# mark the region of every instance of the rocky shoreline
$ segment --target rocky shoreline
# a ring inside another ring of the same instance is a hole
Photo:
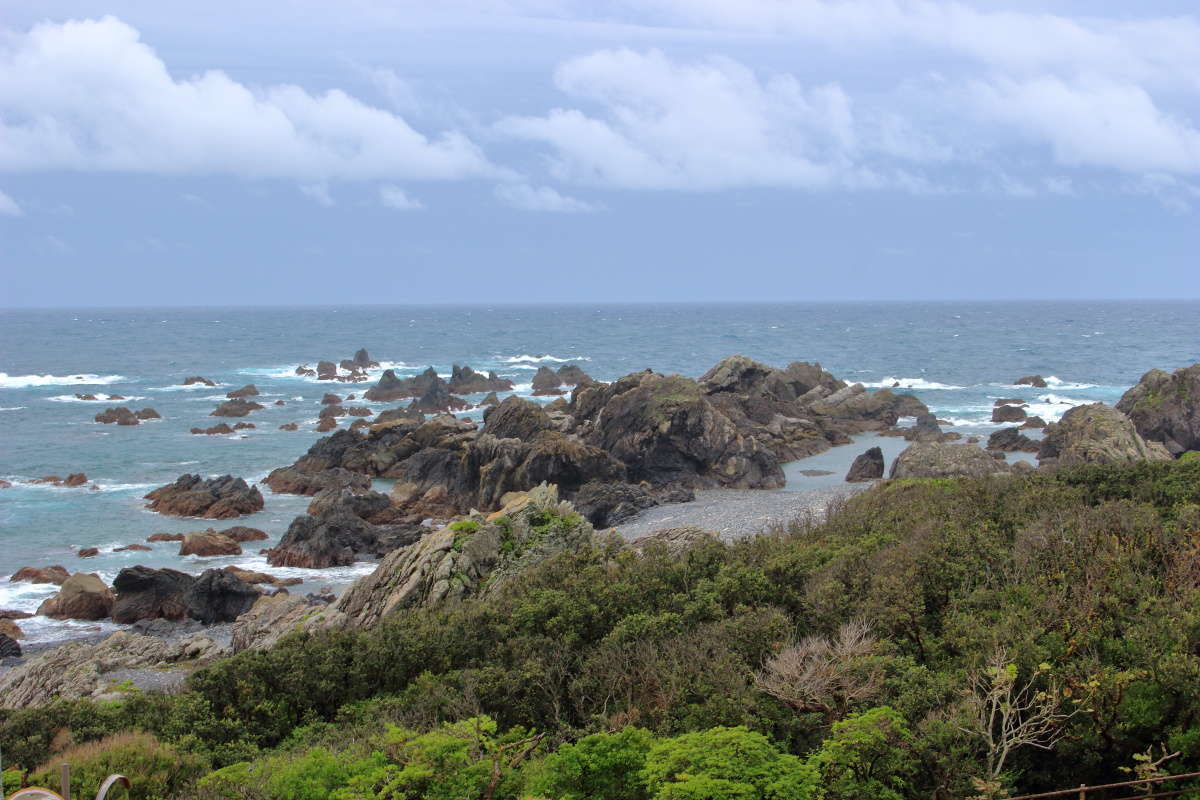
[[[405,604],[441,602],[492,590],[507,575],[564,549],[710,536],[729,539],[784,525],[798,517],[824,514],[830,505],[882,479],[1001,475],[1033,470],[1030,462],[1006,460],[1005,453],[1035,452],[1041,470],[1077,464],[1165,460],[1200,447],[1200,364],[1170,374],[1153,369],[1113,407],[1098,403],[1074,407],[1051,425],[1029,417],[1017,400],[997,400],[994,418],[1021,425],[995,432],[983,446],[941,429],[942,424],[915,395],[845,383],[816,364],[797,362],[780,369],[732,355],[696,379],[644,370],[608,383],[596,382],[576,367],[539,371],[533,393],[557,398],[546,405],[512,396],[499,402],[494,392],[511,390],[511,382],[456,365],[449,384],[431,370],[403,381],[387,370],[365,397],[412,400],[367,422],[355,409],[322,417],[335,428],[338,416],[357,416],[356,423],[319,440],[291,465],[276,469],[261,483],[271,491],[313,498],[275,547],[263,551],[272,567],[319,569],[379,558],[379,566],[338,598],[327,592],[294,595],[273,575],[229,567],[198,575],[140,566],[123,569],[110,587],[90,572],[21,570],[12,580],[50,581],[62,587],[38,612],[62,618],[134,623],[131,628],[95,642],[89,635],[55,648],[32,647],[22,659],[0,658],[0,689],[7,704],[34,704],[52,696],[101,696],[126,679],[157,690],[169,689],[175,677],[228,652],[269,644],[288,631],[321,627],[360,627]],[[145,495],[148,511],[176,517],[231,520],[264,508],[260,488],[230,474],[216,479],[188,474]],[[857,455],[840,487],[786,492],[783,464],[851,443],[856,434],[902,437],[909,445],[888,467],[878,447]],[[241,554],[241,543],[266,537],[250,527],[237,526],[182,536],[180,554]],[[364,349],[339,366],[323,361],[316,372],[322,379],[354,382],[372,362]],[[481,423],[444,413],[465,406],[458,396],[490,391]],[[241,411],[258,392],[253,383],[230,393],[221,407]],[[0,632],[1,652],[20,652],[19,640]],[[343,411],[339,396],[326,395],[324,409]],[[395,481],[388,493],[372,490],[373,479]],[[1036,387],[1039,375],[1020,379]]]

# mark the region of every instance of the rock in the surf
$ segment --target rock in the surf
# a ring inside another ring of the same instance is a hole
[[[107,424],[115,424],[123,426],[133,426],[139,424],[139,420],[136,414],[128,408],[123,407],[108,408],[103,412],[96,414],[94,418],[96,422]]]
[[[26,566],[19,569],[9,578],[9,582],[19,582],[24,581],[37,584],[51,583],[61,586],[70,576],[70,572],[62,565],[53,565],[45,568],[39,568],[31,566]]]
[[[193,555],[203,557],[230,555],[242,555],[242,549],[237,541],[232,537],[211,529],[186,534],[180,546],[179,556]]]
[[[1184,452],[1200,450],[1200,362],[1170,373],[1160,370],[1152,370],[1143,375],[1138,384],[1125,393],[1116,407],[1127,414],[1133,422],[1138,432],[1144,439],[1162,443],[1172,455],[1177,456]]]
[[[217,478],[206,479],[198,475],[184,474],[172,483],[152,491],[143,497],[150,501],[147,505],[150,510],[172,516],[185,517],[191,516],[215,519],[227,519],[263,510],[263,498],[257,487],[248,485],[243,479],[228,475]]]
[[[884,471],[884,458],[881,448],[877,446],[869,449],[855,458],[845,478],[846,482],[864,482],[882,478]]]
[[[226,417],[242,417],[247,416],[250,412],[264,408],[264,406],[254,401],[249,401],[239,398],[235,398],[219,404],[215,410],[209,416]]]
[[[114,601],[114,593],[98,576],[86,573],[75,573],[63,583],[58,593],[44,601],[38,608],[38,615],[61,619],[100,620],[110,616]]]

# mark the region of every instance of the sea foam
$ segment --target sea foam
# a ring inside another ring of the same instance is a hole
[[[864,387],[871,388],[896,388],[916,390],[960,390],[967,387],[957,385],[941,383],[920,378],[892,377],[886,377],[878,382],[861,382]]]
[[[103,385],[123,382],[127,380],[124,376],[116,375],[77,374],[62,376],[48,374],[42,375],[27,375],[11,376],[4,372],[0,372],[0,388],[28,388],[42,386],[77,385]]]

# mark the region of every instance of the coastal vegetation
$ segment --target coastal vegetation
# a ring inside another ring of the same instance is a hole
[[[827,515],[727,544],[705,535],[633,548],[599,537],[530,565],[483,594],[444,604],[397,609],[369,629],[298,632],[267,649],[247,650],[195,672],[179,694],[128,692],[108,701],[78,700],[0,712],[0,739],[10,782],[36,780],[61,759],[76,765],[78,791],[116,762],[134,781],[133,798],[599,798],[603,800],[699,800],[703,798],[980,798],[1142,777],[1150,769],[1179,774],[1200,770],[1200,457],[1190,452],[1177,459],[984,476],[887,481],[838,505]],[[563,510],[538,521],[547,531],[572,521]],[[460,524],[458,539],[476,531]]]

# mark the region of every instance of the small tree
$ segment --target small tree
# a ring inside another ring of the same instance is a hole
[[[966,722],[957,726],[959,730],[981,741],[986,751],[986,774],[984,784],[997,785],[1009,756],[1016,749],[1027,746],[1051,751],[1063,734],[1063,723],[1077,712],[1063,712],[1060,687],[1049,675],[1050,666],[1042,663],[1028,682],[1020,682],[1016,664],[1010,663],[1004,649],[997,649],[984,668],[971,674],[966,706]],[[1047,688],[1039,690],[1036,685],[1041,677],[1046,678]]]
[[[878,642],[864,621],[853,621],[843,625],[832,639],[821,636],[810,636],[786,647],[769,658],[755,678],[755,686],[800,712],[821,712],[829,726],[845,717],[854,704],[867,701],[877,696],[883,684],[884,676],[873,656]]]

